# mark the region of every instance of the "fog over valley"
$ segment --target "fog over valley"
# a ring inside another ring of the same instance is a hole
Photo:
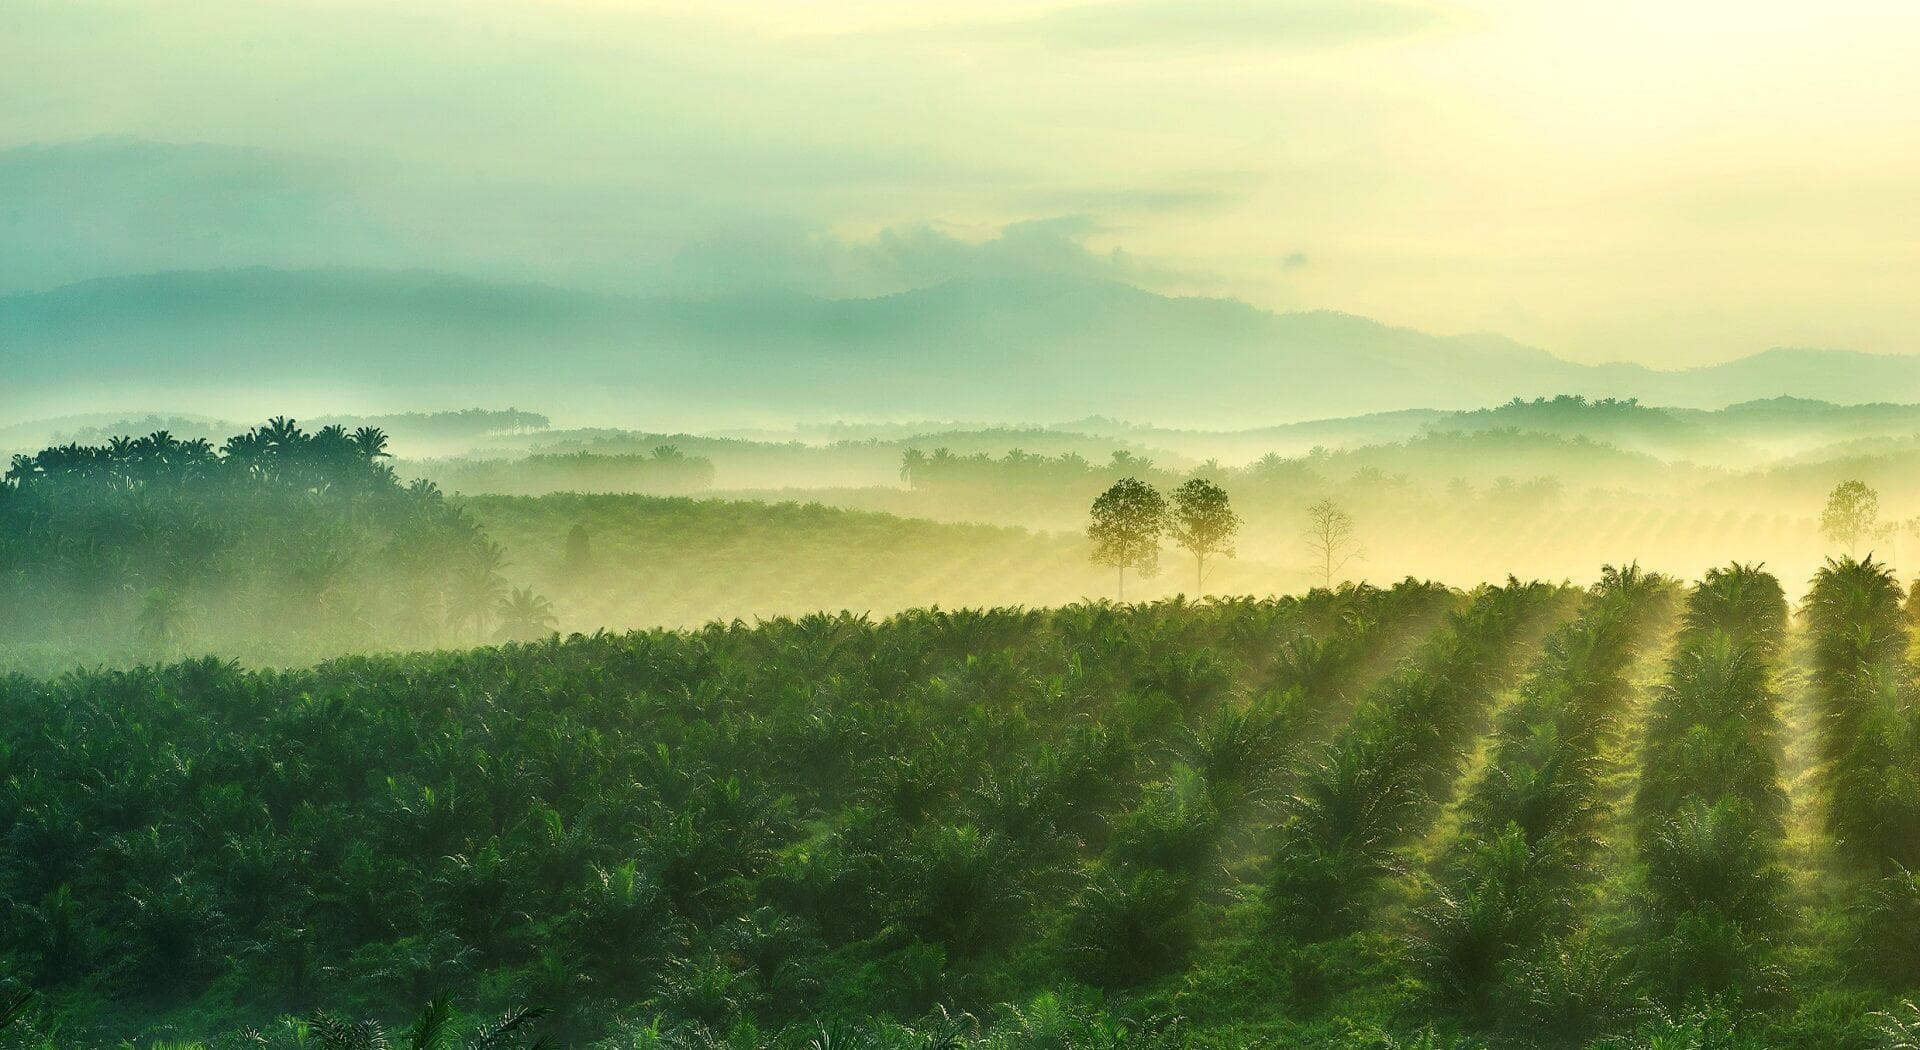
[[[1920,1043],[1920,81],[1920,6],[1876,0],[1615,0],[270,0],[0,0],[0,1050],[1910,1050]]]

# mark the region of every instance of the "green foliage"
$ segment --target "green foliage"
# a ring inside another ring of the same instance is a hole
[[[1568,936],[1578,895],[1588,887],[1601,789],[1598,751],[1618,720],[1627,692],[1624,676],[1634,640],[1671,592],[1666,580],[1629,568],[1609,568],[1592,592],[1582,616],[1549,636],[1541,662],[1502,717],[1487,768],[1464,801],[1462,834],[1440,872],[1420,916],[1419,952],[1443,999],[1477,1014],[1494,1003],[1498,983],[1515,960],[1550,938]],[[1613,1007],[1571,1002],[1564,982],[1572,972],[1601,970],[1589,945],[1583,942],[1541,954],[1507,994],[1510,1004],[1539,1013],[1566,1012],[1565,1027],[1581,1030]],[[1589,971],[1593,994],[1605,997],[1610,982]]]
[[[1765,1050],[1770,1044],[1739,1029],[1733,1012],[1722,1004],[1713,1003],[1674,1013],[1657,1009],[1629,1035],[1606,1038],[1595,1043],[1594,1050]]]
[[[1521,630],[1558,596],[1553,587],[1511,581],[1506,587],[1483,589],[1468,608],[1452,615],[1445,629],[1425,646],[1412,665],[1385,682],[1357,712],[1352,723],[1311,764],[1300,787],[1284,802],[1288,815],[1267,890],[1275,921],[1281,928],[1309,937],[1324,937],[1350,930],[1365,911],[1367,891],[1381,878],[1400,869],[1399,847],[1432,809],[1464,760],[1464,749],[1485,719],[1487,698],[1511,669],[1513,646]]]
[[[1093,545],[1092,558],[1095,563],[1115,568],[1119,575],[1121,591],[1119,597],[1124,601],[1124,577],[1130,567],[1143,576],[1152,576],[1158,572],[1161,537],[1169,526],[1169,509],[1165,499],[1154,487],[1129,476],[1117,482],[1094,500],[1087,534]]]
[[[1294,720],[1337,705],[1376,647],[1419,627],[1452,598],[1444,588],[1410,582],[1297,598],[1024,611],[919,611],[882,622],[847,615],[546,641],[468,652],[349,659],[291,672],[251,672],[217,659],[53,679],[0,678],[0,810],[14,847],[0,856],[0,897],[20,920],[0,929],[0,955],[55,998],[79,1044],[163,1032],[147,1018],[216,1017],[224,1028],[319,1007],[388,1023],[451,988],[480,988],[495,1007],[521,998],[554,1010],[550,1024],[570,1040],[603,1032],[614,1013],[641,1005],[665,1019],[664,1031],[780,1031],[820,1015],[917,1017],[942,1001],[1026,1004],[995,1020],[994,1028],[1137,1031],[1119,1014],[1058,1009],[1037,995],[1077,980],[1117,986],[1176,973],[1201,938],[1204,901],[1198,879],[1220,869],[1225,814],[1250,815],[1284,757]],[[1309,640],[1338,656],[1314,665],[1313,700],[1271,648]],[[1159,959],[1131,960],[1133,928],[1154,930]],[[1083,871],[1110,872],[1103,898]],[[972,1000],[987,982],[1003,989],[993,1001]],[[1072,931],[1056,948],[1038,929]]]
[[[1232,509],[1227,493],[1209,480],[1196,477],[1184,482],[1175,490],[1169,532],[1176,542],[1194,556],[1196,564],[1196,593],[1204,593],[1205,563],[1210,556],[1233,556],[1233,541],[1243,522]]]
[[[1104,871],[1073,900],[1066,937],[1074,971],[1092,984],[1108,988],[1128,988],[1177,971],[1185,965],[1200,935],[1193,878],[1146,866],[1128,877]]]
[[[1890,571],[1870,558],[1830,560],[1815,577],[1805,612],[1812,634],[1815,694],[1821,706],[1820,749],[1823,759],[1823,798],[1827,826],[1850,860],[1869,877],[1856,909],[1861,917],[1856,949],[1869,974],[1898,986],[1920,961],[1920,892],[1911,869],[1920,856],[1920,713],[1915,707],[1901,590]]]
[[[1548,940],[1512,959],[1502,971],[1502,979],[1496,991],[1499,1007],[1512,1030],[1532,1034],[1536,1043],[1548,1046],[1578,1046],[1619,1025],[1636,1007],[1632,977],[1624,954],[1606,945],[1588,929]]]
[[[1879,512],[1879,497],[1877,492],[1859,480],[1846,480],[1837,485],[1829,495],[1820,517],[1821,532],[1829,539],[1847,548],[1849,555],[1853,554],[1860,542],[1872,534],[1877,523]]]
[[[391,1037],[380,1023],[370,1020],[348,1021],[324,1012],[315,1013],[296,1029],[296,1045],[309,1042],[319,1050],[510,1050],[521,1047],[547,1045],[527,1038],[545,1010],[514,1007],[494,1020],[470,1024],[455,1011],[451,996],[442,994],[429,1001],[403,1030]]]
[[[1736,565],[1709,573],[1689,599],[1680,642],[1648,722],[1635,813],[1638,822],[1644,926],[1640,963],[1651,993],[1673,1009],[1705,998],[1765,1001],[1783,990],[1774,941],[1786,924],[1780,852],[1786,800],[1779,783],[1779,700],[1772,683],[1772,663],[1785,629],[1785,607],[1778,581],[1754,568]]]
[[[1085,563],[1085,539],[975,524],[953,524],[832,508],[816,502],[760,503],[636,495],[562,493],[544,496],[468,496],[449,500],[512,556],[504,570],[514,585],[530,586],[553,601],[562,631],[632,626],[697,626],[711,620],[748,620],[815,609],[893,611],[930,604],[1005,604],[1016,597],[1061,605],[1112,586],[1112,574]],[[576,527],[588,537],[584,549],[570,543]]]
[[[514,459],[466,459],[416,461],[404,465],[410,473],[426,477],[446,491],[469,494],[540,495],[553,492],[630,492],[677,495],[699,492],[711,488],[715,477],[715,465],[705,457],[689,455],[673,444],[662,444],[644,453],[610,453],[583,450],[563,453],[538,453]]]
[[[351,650],[483,639],[506,595],[501,553],[470,519],[423,482],[403,486],[385,460],[386,435],[376,428],[332,425],[310,433],[279,417],[227,440],[218,450],[204,439],[180,440],[165,431],[91,446],[71,444],[15,458],[0,488],[0,660],[23,662],[167,659],[206,650],[271,663],[301,662]]]
[[[1632,812],[1615,814],[1606,752],[1631,711],[1628,665],[1655,635],[1673,587],[1636,569],[1611,570],[1589,591],[1515,582],[1462,595],[1416,580],[1277,598],[784,618],[680,630],[542,638],[492,649],[342,659],[299,671],[251,671],[214,659],[0,681],[0,878],[3,1047],[269,1047],[799,1047],[1512,1046],[1871,1046],[1875,1025],[1900,1038],[1898,997],[1848,973],[1819,995],[1800,991],[1783,875],[1776,668],[1786,627],[1777,583],[1739,566],[1702,582],[1648,713]],[[1852,629],[1898,599],[1871,571],[1835,571],[1873,597],[1815,596],[1813,658],[1884,662],[1898,647]],[[1920,891],[1889,861],[1861,949],[1880,972],[1913,973]],[[1600,865],[1628,860],[1617,921],[1596,909]],[[1828,686],[1814,680],[1823,709],[1902,695]],[[1821,722],[1883,739],[1873,712]],[[1631,850],[1603,849],[1617,818],[1631,820]],[[1830,753],[1869,768],[1883,752],[1851,746]]]

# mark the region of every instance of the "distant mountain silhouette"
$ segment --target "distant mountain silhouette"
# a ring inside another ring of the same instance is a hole
[[[1637,398],[1655,404],[1704,408],[1788,394],[1837,402],[1920,401],[1920,357],[1780,348],[1712,367],[1662,372],[1631,364],[1579,365],[1497,335],[1437,336],[1336,312],[1271,313],[1234,300],[1163,296],[1114,281],[1032,278],[953,281],[879,298],[831,300],[775,292],[704,300],[616,296],[525,284],[496,284],[425,271],[239,269],[172,272],[91,281],[0,299],[0,365],[22,406],[67,407],[94,392],[138,391],[143,403],[202,404],[225,391],[379,392],[386,403],[473,402],[512,393],[522,401],[593,410],[675,404],[691,416],[703,408],[751,408],[776,418],[828,415],[1058,419],[1095,414],[1224,427],[1408,408],[1465,408],[1558,393]]]

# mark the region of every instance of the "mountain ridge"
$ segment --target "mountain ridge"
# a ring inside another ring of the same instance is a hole
[[[536,283],[480,280],[438,270],[245,268],[165,271],[90,279],[43,291],[0,296],[0,362],[29,401],[49,409],[61,388],[191,379],[215,390],[306,385],[347,394],[358,388],[440,402],[501,382],[544,398],[644,388],[643,403],[722,409],[747,405],[784,415],[847,412],[1065,418],[1094,414],[1246,425],[1418,407],[1456,409],[1561,393],[1622,397],[1678,407],[1712,407],[1788,394],[1842,403],[1920,399],[1920,357],[1781,346],[1715,365],[1664,371],[1633,363],[1579,364],[1494,333],[1437,335],[1335,310],[1271,311],[1235,299],[1164,295],[1108,278],[1014,276],[954,279],[868,298],[831,299],[780,291],[700,298],[586,291]]]

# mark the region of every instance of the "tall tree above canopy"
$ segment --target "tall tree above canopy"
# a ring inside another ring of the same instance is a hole
[[[1879,514],[1879,496],[1875,490],[1858,480],[1846,480],[1836,486],[1830,494],[1820,520],[1821,531],[1829,539],[1845,547],[1849,555],[1855,554],[1860,542],[1873,533]]]
[[[1094,544],[1092,559],[1095,563],[1115,567],[1117,574],[1117,598],[1123,602],[1125,573],[1130,567],[1146,577],[1158,572],[1161,537],[1168,527],[1168,503],[1153,486],[1128,476],[1115,483],[1095,500],[1092,506],[1088,535]]]
[[[591,535],[584,523],[576,522],[571,526],[565,541],[563,564],[568,575],[575,578],[583,577],[591,567],[594,559]]]
[[[352,433],[352,441],[364,457],[369,460],[390,455],[386,450],[389,440],[387,435],[381,428],[369,426],[361,426]]]
[[[899,474],[901,480],[907,484],[910,490],[920,488],[921,477],[927,462],[927,455],[919,449],[909,448],[903,454]]]
[[[1352,561],[1364,555],[1356,539],[1356,525],[1351,515],[1329,499],[1323,499],[1308,507],[1308,525],[1305,537],[1316,566],[1323,576],[1323,585],[1329,588],[1333,586],[1336,574]]]
[[[1232,509],[1228,495],[1223,489],[1205,478],[1193,478],[1182,484],[1174,493],[1171,532],[1177,543],[1195,557],[1196,594],[1204,594],[1204,577],[1207,559],[1216,555],[1231,557],[1235,552],[1234,539],[1243,521]]]

